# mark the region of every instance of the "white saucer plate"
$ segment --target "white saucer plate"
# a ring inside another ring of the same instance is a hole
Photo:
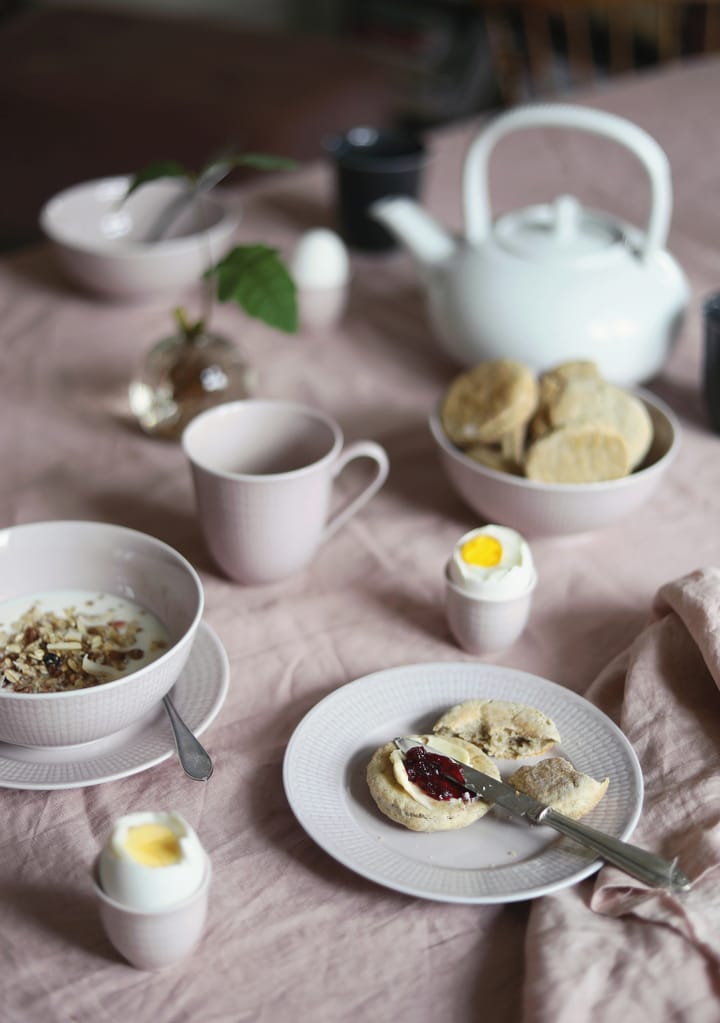
[[[519,670],[477,663],[439,663],[411,665],[380,671],[348,683],[319,702],[300,722],[289,741],[284,760],[284,786],[291,808],[307,833],[332,857],[360,875],[399,892],[438,901],[464,903],[502,903],[533,898],[571,885],[595,872],[602,863],[593,854],[544,826],[533,826],[495,810],[465,829],[428,834],[412,832],[383,817],[366,788],[365,770],[374,750],[396,736],[428,732],[439,716],[453,705],[469,699],[492,698],[523,703],[540,709],[555,721],[563,741],[547,755],[566,757],[579,771],[610,782],[605,797],[583,821],[613,836],[627,840],[637,824],[642,806],[643,780],[636,754],[621,731],[605,714],[578,694],[553,682]],[[495,762],[505,779],[521,764],[538,761],[527,759]]]
[[[161,704],[140,721],[112,736],[80,745],[56,748],[25,747],[0,742],[0,788],[43,790],[81,788],[118,780],[151,768],[175,754],[174,740],[165,708]],[[197,735],[202,734],[216,717],[226,697],[229,683],[229,666],[226,652],[215,632],[205,622],[201,622],[185,668],[171,691],[173,702],[190,729]]]

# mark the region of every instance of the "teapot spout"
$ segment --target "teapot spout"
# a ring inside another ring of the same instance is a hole
[[[390,196],[376,201],[369,207],[368,214],[380,223],[403,244],[422,265],[433,266],[444,262],[453,254],[457,244],[450,234],[446,231],[413,200],[406,197],[394,197]]]

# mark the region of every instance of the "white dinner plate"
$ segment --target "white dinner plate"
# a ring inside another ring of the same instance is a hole
[[[167,759],[176,752],[169,720],[163,706],[160,705],[138,722],[112,736],[79,745],[56,748],[25,747],[0,742],[0,788],[43,790],[78,788],[114,781],[148,769]],[[216,717],[226,697],[229,683],[229,668],[227,655],[217,635],[205,622],[201,622],[185,668],[171,691],[173,701],[178,711],[193,732],[199,736]]]
[[[500,666],[472,663],[430,663],[383,670],[348,683],[319,702],[300,722],[289,741],[284,760],[284,784],[289,803],[304,830],[331,856],[360,875],[389,888],[422,898],[459,903],[500,903],[533,898],[573,884],[597,870],[602,863],[588,851],[544,826],[533,826],[495,810],[465,829],[428,834],[412,832],[384,817],[373,803],[364,777],[373,750],[397,736],[427,732],[441,714],[455,704],[468,699],[493,698],[525,703],[543,711],[555,721],[563,741],[548,754],[564,756],[579,770],[599,780],[609,777],[608,793],[583,821],[618,838],[627,839],[636,825],[642,805],[643,783],[638,759],[625,736],[603,712],[567,688],[529,673]],[[538,761],[527,758],[512,761],[495,760],[504,779],[522,764]]]

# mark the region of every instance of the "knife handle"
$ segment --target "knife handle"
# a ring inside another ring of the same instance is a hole
[[[677,865],[675,861],[668,861],[636,846],[622,841],[565,816],[548,807],[536,819],[536,823],[547,825],[596,853],[605,860],[629,874],[651,886],[668,888],[675,891],[685,891],[690,888],[691,882]]]

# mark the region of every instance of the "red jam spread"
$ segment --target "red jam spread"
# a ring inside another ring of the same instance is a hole
[[[409,780],[431,797],[438,800],[462,799],[466,801],[475,798],[464,786],[462,773],[458,765],[446,756],[429,752],[424,746],[418,745],[407,751],[404,756],[404,766]]]

